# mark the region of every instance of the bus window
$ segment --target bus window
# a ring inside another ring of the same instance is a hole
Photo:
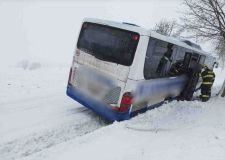
[[[132,64],[138,43],[140,35],[138,33],[125,30],[111,27],[109,26],[85,22],[82,27],[82,29],[80,33],[77,45],[77,48],[101,60],[115,63],[127,66],[129,66]]]
[[[203,66],[206,58],[206,56],[202,55],[201,56],[199,62],[199,64]]]
[[[174,45],[167,42],[166,42],[152,38],[150,38],[146,55],[144,69],[144,75],[145,79],[157,78],[161,77],[165,77],[167,76],[167,72],[169,69],[170,64]]]
[[[172,58],[173,50],[174,45],[170,43],[169,42],[167,46],[167,50],[164,54],[162,58],[161,58],[156,71],[159,76],[161,77],[165,77],[167,74],[168,69],[170,66],[172,62]]]
[[[184,66],[187,66],[188,68],[189,64],[191,57],[192,53],[188,52],[186,52],[185,55],[184,62]]]
[[[175,59],[175,61],[180,61],[184,59],[185,55],[185,48],[179,46],[175,46],[177,47],[177,53]]]
[[[200,55],[196,53],[193,53],[191,58],[189,66],[192,70],[196,70],[197,69],[199,65],[198,66],[199,63]]]

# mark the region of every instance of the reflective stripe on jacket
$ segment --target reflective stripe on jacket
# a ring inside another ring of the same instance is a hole
[[[201,73],[201,76],[203,80],[202,85],[212,85],[215,79],[215,75],[214,72],[208,69],[207,69]]]
[[[209,98],[211,96],[207,95],[201,95],[201,97],[205,98]]]

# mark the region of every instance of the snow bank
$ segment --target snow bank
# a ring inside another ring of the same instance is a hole
[[[132,120],[120,123],[115,123],[109,126],[100,129],[96,131],[76,139],[64,144],[59,145],[55,147],[24,159],[46,159],[50,160],[77,159],[87,160],[91,159],[106,160],[114,160],[135,159],[150,160],[148,159],[160,160],[164,159],[171,160],[182,160],[199,159],[210,160],[214,159],[221,160],[225,157],[225,109],[224,107],[225,99],[215,98],[208,103],[194,102],[174,102],[148,112],[132,119]]]
[[[33,70],[10,67],[0,71],[0,84],[1,88],[0,97],[0,160],[7,160],[18,159],[26,157],[61,143],[63,143],[82,135],[97,129],[105,124],[100,121],[93,113],[80,105],[66,96],[66,88],[68,77],[69,67],[42,67],[39,69]]]
[[[30,62],[27,60],[23,60],[17,64],[16,67],[21,68],[25,70],[29,69],[27,70],[33,70],[41,68],[41,63],[37,62]]]
[[[190,102],[175,102],[169,103],[140,115],[128,121],[114,123],[105,127],[105,123],[102,123],[94,114],[72,100],[65,95],[69,67],[43,67],[33,70],[17,68],[6,68],[4,71],[0,70],[0,84],[1,88],[0,97],[0,159],[9,160],[15,159],[32,160],[62,160],[79,159],[118,160],[131,159],[135,160],[144,159],[151,159],[158,160],[165,159],[169,160],[210,159],[223,160],[225,156],[225,99],[213,97],[208,103],[203,103],[198,101]],[[213,94],[217,93],[216,88],[219,88],[222,83],[225,76],[225,72],[218,68],[216,71],[216,79],[213,90]]]
[[[11,65],[10,68],[19,68],[25,70],[35,70],[43,68],[65,68],[65,67],[69,68],[70,66],[69,64],[65,63],[54,63],[53,61],[53,63],[49,61],[42,61],[44,60],[34,61],[25,59],[20,61],[15,65]]]
[[[37,159],[56,160],[70,160],[77,159],[88,160],[92,159],[105,160],[122,160],[126,159],[139,160],[147,160],[151,159],[158,160],[188,160],[192,159],[217,160],[223,160],[225,156],[225,106],[224,108],[225,99],[213,97],[209,102],[205,103],[197,101],[189,102],[175,101],[171,103],[165,104],[163,106],[139,115],[131,120],[118,123],[117,121],[111,125],[99,129],[93,132],[80,137],[78,137],[68,142],[58,145],[25,158],[25,160]],[[217,76],[214,87],[219,87],[222,81],[220,78],[224,75],[224,71],[216,70]]]

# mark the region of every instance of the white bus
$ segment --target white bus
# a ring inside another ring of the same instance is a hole
[[[119,121],[128,119],[140,113],[158,106],[163,103],[165,99],[172,99],[178,97],[182,94],[184,99],[190,100],[192,96],[192,92],[188,97],[185,92],[187,87],[191,82],[196,88],[199,78],[192,80],[190,75],[184,74],[185,75],[169,76],[170,67],[177,62],[182,62],[187,68],[187,70],[192,70],[204,64],[205,60],[210,57],[207,53],[201,50],[200,46],[190,42],[179,40],[161,35],[153,31],[145,29],[133,24],[125,23],[120,23],[98,19],[86,18],[82,24],[75,51],[70,71],[67,89],[67,95],[98,114],[99,115],[109,121]],[[213,62],[209,65],[213,66]]]

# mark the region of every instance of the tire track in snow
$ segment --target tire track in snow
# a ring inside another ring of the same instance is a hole
[[[34,104],[41,101],[42,102],[48,101],[52,101],[56,99],[56,98],[60,98],[66,95],[62,95],[62,93],[60,92],[57,93],[51,94],[46,94],[42,96],[35,96],[24,98],[26,99],[11,100],[8,102],[6,102],[0,103],[0,108],[4,108],[8,111],[7,112],[13,111],[12,112],[23,110],[27,110],[37,108],[45,107],[46,106],[41,106],[41,105],[33,107],[29,107],[31,106],[26,104]]]
[[[89,110],[81,110],[76,113],[77,114],[83,114],[82,117],[84,119],[79,119],[76,121],[72,120],[64,124],[62,123],[59,127],[31,134],[31,135],[25,137],[21,137],[1,145],[0,146],[0,159],[8,160],[12,160],[25,157],[41,151],[43,150],[64,142],[68,141],[77,137],[84,135],[102,127],[106,125],[104,121],[99,119],[94,113]]]

